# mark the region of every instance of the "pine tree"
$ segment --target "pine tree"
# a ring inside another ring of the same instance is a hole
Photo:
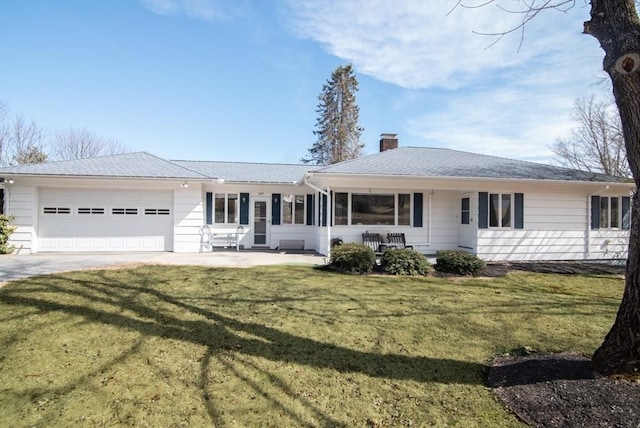
[[[350,64],[335,69],[319,95],[319,103],[316,111],[319,115],[313,133],[317,136],[317,140],[308,151],[310,156],[301,160],[306,163],[313,163],[319,165],[327,165],[356,158],[362,155],[364,145],[360,141],[361,134],[364,129],[358,125],[359,109],[356,103],[355,94],[358,90],[358,82],[353,73],[352,65]]]

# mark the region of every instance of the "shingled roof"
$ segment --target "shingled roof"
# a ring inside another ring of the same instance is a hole
[[[203,161],[167,160],[145,152],[137,152],[125,154],[72,160],[18,165],[0,168],[0,174],[11,175],[52,176],[121,178],[147,178],[191,180],[222,180],[226,182],[249,183],[270,183],[277,184],[297,182],[311,167],[304,165]]]
[[[81,159],[59,161],[53,162],[26,164],[0,168],[0,174],[6,174],[52,176],[74,176],[124,178],[166,178],[189,179],[206,179],[204,175],[175,164],[169,161],[145,152],[138,152],[124,154]]]
[[[456,177],[486,179],[552,180],[557,181],[621,182],[625,182],[623,178],[524,161],[440,148],[410,147],[403,147],[339,163],[317,170],[316,174],[372,175],[389,176],[431,177],[436,178]]]
[[[74,160],[19,165],[0,168],[0,175],[13,175],[91,177],[180,179],[185,180],[220,180],[239,183],[268,183],[279,184],[299,182],[307,173],[314,175],[333,175],[400,176],[438,178],[501,179],[600,182],[626,182],[624,178],[517,160],[440,148],[402,147],[324,167],[303,165],[235,162],[172,160],[168,160],[143,152]]]
[[[277,164],[235,162],[199,161],[194,161],[174,160],[173,163],[200,173],[214,179],[222,179],[226,182],[247,183],[275,183],[280,184],[297,182],[307,172],[313,167],[306,165]]]

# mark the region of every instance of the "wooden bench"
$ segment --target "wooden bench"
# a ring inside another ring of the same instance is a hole
[[[279,243],[278,249],[281,250],[297,250],[302,251],[305,249],[305,245],[304,240],[280,240]]]
[[[413,245],[407,245],[406,242],[405,234],[403,233],[390,233],[387,235],[387,239],[388,243],[392,245],[393,247],[403,249],[401,248],[413,249]]]
[[[386,248],[382,243],[382,239],[379,233],[372,233],[366,232],[362,234],[363,244],[371,248],[376,255],[381,255]]]

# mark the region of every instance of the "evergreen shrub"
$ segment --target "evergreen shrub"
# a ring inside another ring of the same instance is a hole
[[[334,246],[331,251],[330,264],[334,267],[345,272],[360,273],[368,273],[372,271],[376,265],[376,257],[372,249],[362,244],[352,243],[346,243],[342,245]]]
[[[435,268],[437,271],[462,275],[471,275],[475,276],[481,273],[486,268],[486,263],[475,255],[461,250],[446,250],[437,252],[437,256]]]
[[[412,249],[388,249],[383,254],[381,258],[381,269],[388,274],[397,275],[426,276],[432,272],[433,268],[425,256],[418,252]]]

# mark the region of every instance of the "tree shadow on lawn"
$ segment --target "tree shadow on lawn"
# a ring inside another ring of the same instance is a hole
[[[103,276],[101,282],[68,278],[58,275],[64,282],[52,281],[47,277],[31,278],[31,286],[4,288],[0,294],[0,301],[5,304],[32,308],[42,312],[58,311],[80,317],[87,321],[118,327],[126,331],[136,331],[145,336],[153,336],[193,343],[207,348],[201,367],[201,378],[198,383],[210,418],[216,423],[223,423],[218,412],[209,399],[207,391],[208,364],[213,359],[229,353],[264,358],[272,361],[298,364],[345,373],[360,373],[371,377],[432,383],[483,385],[488,369],[486,365],[449,359],[433,358],[364,352],[299,336],[257,323],[242,321],[187,302],[191,297],[177,298],[153,287],[129,285],[105,274],[95,273]],[[310,403],[299,397],[295,397],[327,424],[337,426],[342,424],[323,414]],[[274,384],[290,396],[295,395],[286,388],[283,380],[274,375],[268,375]],[[176,312],[199,315],[200,319],[183,319],[173,316]],[[302,426],[306,423],[292,412],[289,412]],[[146,284],[149,280],[140,276],[139,284]],[[278,404],[273,396],[274,404],[286,411],[282,403]],[[244,357],[240,364],[251,365]],[[82,303],[83,298],[91,304]]]

